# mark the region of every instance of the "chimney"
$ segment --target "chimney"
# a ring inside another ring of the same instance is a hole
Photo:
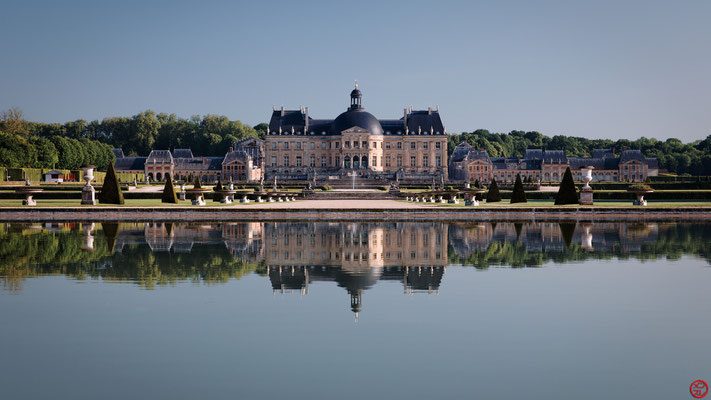
[[[432,113],[432,108],[430,107],[428,107],[428,114],[431,115]]]
[[[234,150],[232,146],[229,147],[229,152],[233,152]]]
[[[284,116],[285,114],[284,106],[282,106],[281,109],[281,116]]]
[[[407,108],[404,108],[404,115],[403,119],[404,121],[404,125],[407,126],[407,118],[408,112]]]
[[[309,118],[308,114],[309,108],[307,107],[304,108],[305,122],[305,126],[304,130],[306,134],[307,133],[309,128]]]

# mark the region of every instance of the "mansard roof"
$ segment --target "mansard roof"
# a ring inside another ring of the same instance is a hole
[[[452,162],[459,162],[465,159],[467,155],[472,148],[473,147],[466,142],[460,142],[453,150],[450,160]]]
[[[611,149],[594,149],[593,151],[592,158],[602,158],[615,157],[615,152]]]
[[[123,150],[120,148],[113,148],[112,151],[116,159],[122,158],[125,157]]]
[[[544,150],[543,153],[542,160],[546,163],[567,163],[568,161],[566,156],[564,150]]]
[[[195,157],[191,158],[175,158],[174,168],[178,170],[189,170],[198,171],[217,170],[221,170],[222,163],[225,157]]]
[[[483,161],[490,162],[490,159],[487,151],[485,150],[470,150],[466,156],[466,160],[470,161],[481,160]]]
[[[174,149],[173,153],[173,157],[176,158],[193,158],[194,156],[191,150],[192,149]]]
[[[235,150],[237,151],[228,152],[224,158],[221,164],[224,165],[235,161],[239,161],[247,163],[252,158],[246,151],[242,150]]]
[[[620,158],[620,163],[625,163],[631,161],[637,161],[644,162],[645,160],[644,156],[640,150],[625,150],[621,153]]]
[[[148,157],[146,161],[148,163],[173,163],[173,156],[169,150],[152,150]]]

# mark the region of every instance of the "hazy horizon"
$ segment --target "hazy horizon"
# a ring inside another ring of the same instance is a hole
[[[193,115],[218,114],[252,125],[268,121],[272,105],[294,109],[307,105],[312,118],[331,119],[346,109],[354,78],[359,80],[365,109],[382,119],[401,118],[404,107],[425,108],[438,106],[448,134],[487,128],[490,132],[538,131],[547,136],[562,135],[607,139],[680,138],[685,144],[711,135],[711,51],[711,2],[695,0],[677,4],[655,1],[605,1],[590,3],[504,1],[488,4],[465,2],[279,2],[213,2],[196,6],[188,2],[121,3],[8,1],[0,18],[0,33],[5,39],[6,58],[0,65],[0,110],[18,106],[30,121],[62,123],[79,119],[92,120],[116,116],[130,116],[149,109],[189,118]]]

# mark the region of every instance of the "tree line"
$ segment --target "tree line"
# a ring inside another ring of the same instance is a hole
[[[492,133],[487,130],[481,129],[460,134],[448,135],[448,150],[450,155],[456,145],[462,142],[466,142],[475,148],[486,150],[491,157],[522,157],[527,148],[539,148],[551,150],[565,150],[567,156],[576,157],[592,156],[593,150],[598,149],[614,149],[615,153],[620,154],[624,149],[639,150],[647,157],[658,159],[660,168],[679,174],[706,175],[711,175],[711,134],[706,139],[686,144],[675,138],[660,140],[642,137],[636,140],[620,139],[616,140],[604,139],[595,139],[558,135],[549,137],[537,132],[512,131],[508,133]]]
[[[235,141],[248,137],[256,137],[266,133],[267,123],[252,127],[219,115],[194,116],[189,119],[178,118],[175,114],[158,113],[148,110],[130,117],[111,117],[93,121],[77,120],[64,123],[45,123],[26,121],[20,109],[13,108],[0,114],[0,165],[8,167],[25,167],[75,169],[87,164],[93,164],[103,170],[115,159],[111,148],[121,148],[126,155],[147,156],[152,149],[191,148],[195,154],[206,156],[220,156],[225,154]]]
[[[188,119],[178,117],[174,114],[158,113],[148,110],[130,117],[111,117],[93,121],[77,120],[62,124],[31,122],[24,119],[21,110],[13,108],[0,114],[0,165],[10,167],[26,167],[76,169],[85,164],[94,164],[103,170],[115,159],[110,148],[121,148],[126,155],[147,156],[152,149],[190,148],[195,155],[210,156],[223,156],[235,141],[248,137],[265,137],[268,126],[265,122],[253,127],[220,115],[193,116]],[[683,143],[678,139],[657,140],[643,137],[636,140],[589,139],[578,137],[558,135],[550,137],[534,131],[512,131],[508,133],[492,133],[487,130],[481,129],[475,131],[448,135],[448,147],[450,154],[456,145],[464,141],[476,148],[484,149],[493,157],[522,157],[527,148],[540,148],[554,150],[565,150],[567,155],[574,157],[591,156],[594,149],[614,149],[617,154],[626,149],[641,150],[646,157],[656,157],[659,161],[659,167],[680,174],[711,175],[711,137],[691,143]]]

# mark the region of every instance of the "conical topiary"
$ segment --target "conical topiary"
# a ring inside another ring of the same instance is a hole
[[[200,189],[202,188],[199,176],[196,176],[193,184],[193,188],[196,189]]]
[[[218,181],[214,188],[213,187],[214,192],[216,192],[214,196],[213,197],[213,201],[216,202],[220,202],[223,196],[220,192],[222,192],[223,188],[220,180],[218,178]]]
[[[520,174],[517,174],[513,190],[512,197],[510,203],[523,203],[527,202],[527,200]]]
[[[565,172],[556,197],[555,204],[556,205],[575,204],[579,204],[579,200],[577,191],[574,182],[570,168],[568,167]]]
[[[102,189],[98,197],[99,202],[105,204],[124,204],[124,197],[119,185],[114,168],[113,163],[111,163],[108,168],[103,184]]]
[[[176,203],[178,202],[176,193],[173,182],[169,173],[166,173],[165,176],[166,181],[161,198],[161,203]]]
[[[500,202],[501,200],[501,196],[495,178],[492,178],[492,179],[486,198],[487,203],[492,202]]]

